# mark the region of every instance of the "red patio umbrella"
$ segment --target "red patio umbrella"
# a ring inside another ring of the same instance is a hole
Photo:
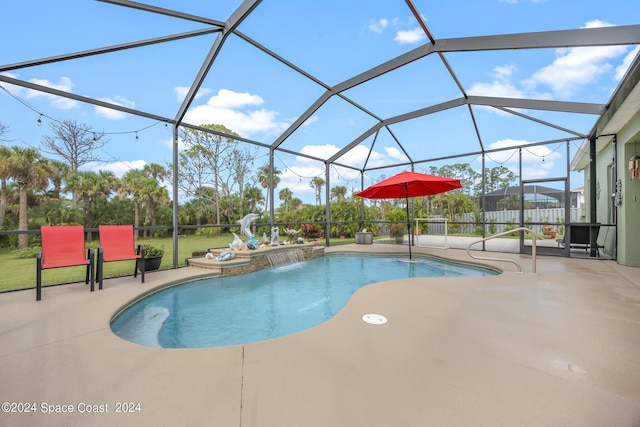
[[[365,198],[374,199],[405,198],[407,203],[407,229],[410,237],[411,235],[408,202],[408,197],[417,197],[434,195],[445,192],[457,189],[462,187],[459,179],[443,177],[408,171],[404,171],[385,180],[379,182],[354,195]],[[409,254],[411,260],[411,244],[409,244]]]

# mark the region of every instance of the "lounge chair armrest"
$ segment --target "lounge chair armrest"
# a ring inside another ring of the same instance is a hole
[[[139,244],[137,247],[137,254],[142,256],[140,257],[143,258],[144,258],[144,244]]]

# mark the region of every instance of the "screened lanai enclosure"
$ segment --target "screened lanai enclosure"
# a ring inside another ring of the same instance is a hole
[[[356,192],[405,169],[461,179],[463,188],[446,197],[409,200],[413,231],[405,240],[413,244],[455,247],[457,237],[484,237],[517,227],[531,227],[551,253],[571,256],[567,227],[575,222],[601,226],[599,254],[616,257],[616,204],[604,218],[595,216],[598,199],[616,193],[616,170],[597,180],[595,167],[585,172],[571,163],[579,153],[594,161],[599,145],[637,112],[640,30],[636,13],[623,13],[615,23],[595,19],[601,12],[576,5],[571,14],[531,2],[516,12],[513,2],[483,2],[483,6],[448,1],[435,12],[427,0],[337,2],[249,1],[193,2],[104,0],[72,3],[62,21],[47,20],[48,2],[23,2],[23,18],[0,29],[5,39],[22,39],[19,47],[4,42],[0,62],[2,122],[10,127],[13,138],[35,146],[55,125],[72,123],[78,132],[102,143],[80,170],[111,170],[121,174],[153,163],[165,166],[169,200],[165,226],[146,221],[140,229],[166,229],[173,237],[173,265],[178,266],[179,237],[198,230],[234,225],[248,212],[260,213],[255,229],[295,227],[312,222],[323,230],[324,244],[331,245],[337,229],[374,230],[377,237],[387,234],[392,218],[386,217],[383,201],[357,200],[358,210],[331,209]],[[521,233],[513,245],[490,247],[488,241],[473,248],[526,253],[532,237]],[[316,217],[300,221],[296,215],[307,206],[315,206]],[[236,198],[241,208],[225,204]],[[598,9],[616,6],[602,3]]]

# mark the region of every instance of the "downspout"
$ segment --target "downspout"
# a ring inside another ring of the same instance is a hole
[[[617,171],[618,170],[617,163],[618,156],[617,149],[618,151],[617,142],[617,133],[613,138],[613,182],[614,192],[617,191],[618,174]],[[615,235],[615,241],[613,258],[617,261],[617,253],[618,231],[617,219],[618,215],[618,206],[614,201],[613,205],[612,220],[613,225],[614,223]]]

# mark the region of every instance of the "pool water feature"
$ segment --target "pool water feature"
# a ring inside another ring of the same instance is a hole
[[[303,261],[304,261],[304,255],[301,249],[293,249],[292,250],[272,252],[266,254],[266,256],[269,261],[271,266],[275,266]]]
[[[496,275],[493,270],[430,258],[421,258],[422,262],[412,263],[402,262],[399,257],[365,255],[330,255],[303,262],[290,263],[238,276],[207,279],[161,290],[132,304],[116,315],[111,324],[114,333],[124,339],[146,346],[169,348],[191,348],[214,347],[255,342],[287,335],[307,329],[327,321],[345,306],[352,294],[361,287],[378,282],[402,278],[452,277]]]

